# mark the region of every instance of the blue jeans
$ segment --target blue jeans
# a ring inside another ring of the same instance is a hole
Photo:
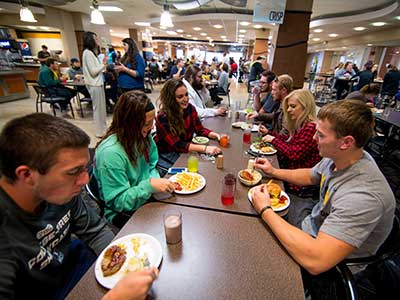
[[[57,300],[64,300],[69,293],[92,265],[95,261],[97,257],[93,251],[88,247],[81,242],[80,240],[76,239],[71,242],[70,249],[72,255],[68,259],[68,263],[71,268],[64,274],[64,278],[61,287],[53,293],[52,299]]]

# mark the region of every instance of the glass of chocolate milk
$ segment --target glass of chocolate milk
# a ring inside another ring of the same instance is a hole
[[[169,210],[164,213],[164,219],[163,217],[166,240],[167,244],[174,244],[179,243],[182,239],[182,216],[180,211],[176,210]]]

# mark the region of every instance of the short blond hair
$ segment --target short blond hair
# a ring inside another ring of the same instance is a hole
[[[274,80],[278,83],[279,89],[285,88],[287,90],[287,94],[291,93],[293,89],[293,79],[290,75],[284,74],[279,76]]]
[[[286,126],[289,131],[290,135],[293,135],[295,131],[299,130],[302,127],[307,123],[316,121],[316,107],[314,98],[312,94],[309,90],[305,89],[299,89],[293,91],[287,96],[283,99],[283,107],[284,117],[286,121],[287,125]],[[297,101],[302,107],[303,111],[301,114],[296,120],[292,120],[292,119],[288,117],[288,103],[289,99],[294,97]]]

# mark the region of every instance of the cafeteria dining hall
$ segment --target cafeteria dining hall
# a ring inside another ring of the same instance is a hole
[[[0,300],[36,299],[49,300],[201,300],[205,299],[254,300],[350,300],[399,299],[400,286],[400,0],[114,0],[0,0]]]

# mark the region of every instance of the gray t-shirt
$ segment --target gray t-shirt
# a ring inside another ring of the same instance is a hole
[[[395,206],[395,198],[386,180],[373,159],[368,153],[364,152],[363,157],[358,161],[344,170],[334,171],[335,166],[332,160],[325,158],[312,169],[311,173],[320,183],[320,201],[314,207],[311,213],[302,221],[302,229],[314,237],[321,231],[357,248],[348,258],[371,256],[375,254],[379,247],[390,233],[393,222]]]

